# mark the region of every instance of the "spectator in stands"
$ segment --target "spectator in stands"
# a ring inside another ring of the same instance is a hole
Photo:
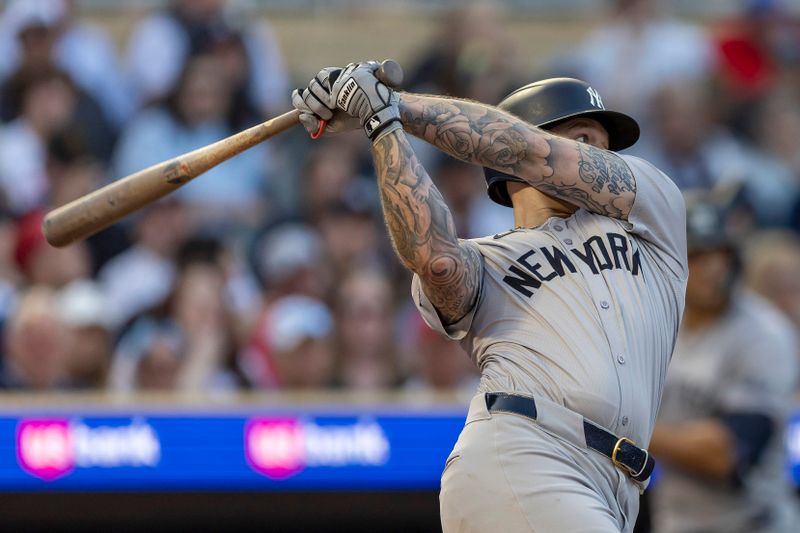
[[[300,177],[301,186],[298,210],[300,215],[316,225],[318,217],[331,205],[340,203],[347,194],[353,183],[359,179],[357,171],[357,161],[354,153],[350,146],[340,137],[334,137],[329,140],[325,139],[319,145],[315,145],[306,158]]]
[[[0,187],[7,206],[15,215],[21,215],[42,204],[48,191],[48,182],[46,172],[46,146],[55,133],[64,127],[74,116],[77,96],[69,79],[60,71],[50,68],[42,68],[21,72],[15,81],[20,103],[20,115],[6,126],[0,128]]]
[[[135,323],[127,333],[121,338],[113,357],[110,375],[110,386],[114,392],[146,391],[172,391],[176,390],[184,347],[183,340],[177,327],[172,323],[143,318]]]
[[[144,19],[133,31],[128,42],[127,57],[128,74],[133,85],[139,102],[146,103],[156,101],[166,96],[176,84],[189,58],[197,53],[205,53],[220,45],[225,46],[238,40],[246,51],[247,59],[246,94],[251,105],[264,116],[270,116],[288,105],[287,75],[277,43],[269,25],[263,20],[257,27],[253,25],[240,26],[230,17],[231,11],[226,9],[226,0],[173,0],[167,8]]]
[[[412,342],[409,356],[410,368],[409,378],[404,385],[404,389],[412,393],[429,392],[456,392],[466,400],[474,395],[479,383],[479,375],[467,354],[458,342],[449,339],[428,327],[416,312],[410,322]]]
[[[780,309],[793,323],[800,334],[800,239],[797,234],[786,231],[773,231],[757,233],[746,248],[746,279],[749,286]]]
[[[399,387],[404,377],[400,372],[396,350],[396,341],[393,316],[393,294],[391,282],[382,271],[363,269],[353,271],[341,281],[337,292],[335,309],[337,336],[337,385],[347,389],[366,390],[376,390]]]
[[[61,320],[67,329],[72,340],[66,359],[66,370],[69,382],[74,388],[102,390],[106,387],[113,346],[113,342],[108,304],[101,289],[95,282],[87,280],[77,280],[64,287],[59,294],[58,308]]]
[[[41,391],[60,389],[68,386],[67,360],[71,349],[71,337],[59,314],[57,293],[50,288],[39,286],[31,286],[22,293],[5,329],[6,358],[4,364],[1,387],[8,389],[27,389]]]
[[[134,316],[160,303],[168,296],[176,275],[174,261],[174,257],[178,247],[189,237],[187,214],[184,205],[173,196],[150,206],[134,217],[132,221],[132,246],[109,261],[100,271],[98,276],[109,301],[109,312],[115,327],[121,327]]]
[[[755,168],[750,172],[749,186],[753,202],[757,207],[760,222],[766,225],[779,225],[784,226],[792,223],[793,198],[800,201],[800,159],[795,150],[790,148],[791,136],[800,135],[800,112],[797,105],[798,96],[783,90],[777,90],[764,97],[751,113],[752,126],[750,131],[753,135],[752,144],[748,146],[754,157]]]
[[[506,31],[496,4],[488,3],[473,3],[467,7],[461,7],[442,14],[438,30],[415,66],[410,69],[408,80],[404,85],[415,92],[445,94],[492,103],[500,101],[516,84],[513,78],[515,56],[514,49]]]
[[[14,252],[16,262],[29,284],[48,286],[52,288],[60,288],[75,280],[88,278],[91,274],[91,261],[89,251],[85,242],[79,242],[67,247],[57,248],[50,246],[45,240],[41,230],[44,214],[40,211],[33,211],[18,220]]]
[[[715,39],[717,62],[716,80],[719,85],[718,95],[724,110],[724,119],[734,130],[748,135],[752,134],[753,113],[758,107],[761,100],[768,98],[770,93],[787,81],[789,71],[798,60],[797,51],[800,47],[800,34],[786,8],[785,0],[741,0],[742,8],[732,20],[723,21]]]
[[[377,193],[372,184],[359,180],[352,183],[345,195],[338,201],[327,205],[319,216],[317,227],[322,240],[326,255],[329,259],[329,265],[338,279],[342,278],[355,269],[369,266],[380,267],[386,263],[386,250],[380,249],[386,240],[380,232],[376,208]]]
[[[704,84],[666,83],[655,90],[653,95],[654,133],[648,138],[643,139],[637,150],[653,160],[683,190],[701,189],[710,190],[720,181],[741,179],[741,147],[727,130],[717,123],[713,111],[712,97]]]
[[[6,122],[16,119],[24,110],[25,93],[31,80],[54,72],[59,74],[68,84],[73,96],[72,106],[69,118],[75,128],[82,130],[95,157],[107,162],[110,157],[116,135],[116,130],[91,92],[77,84],[71,74],[53,59],[54,49],[58,36],[58,29],[42,25],[35,18],[19,30],[20,57],[16,70],[12,72],[4,79],[0,88],[0,119]]]
[[[235,329],[225,303],[225,277],[222,268],[214,261],[191,259],[180,270],[170,295],[163,304],[139,316],[120,340],[112,365],[112,387],[124,391],[134,388],[172,390],[195,392],[205,391],[220,392],[237,390],[241,383],[235,367],[236,346],[234,336]]]
[[[754,212],[758,223],[773,224],[786,223],[796,187],[785,165],[770,155],[738,140],[718,121],[712,96],[707,86],[694,84],[670,84],[662,87],[654,97],[654,118],[653,135],[641,140],[634,151],[659,167],[683,190],[710,190],[720,185],[740,182],[744,184],[744,198]]]
[[[797,188],[800,183],[800,155],[792,140],[800,135],[800,107],[797,102],[800,94],[796,94],[787,89],[774,91],[764,98],[759,105],[754,121],[755,145],[769,157],[773,158],[786,168],[791,177],[791,184]]]
[[[114,176],[120,177],[130,174],[150,165],[209,144],[235,133],[229,121],[233,100],[232,88],[227,79],[220,75],[221,61],[213,55],[205,54],[189,58],[175,90],[163,105],[143,111],[128,124],[121,136],[114,159]],[[266,186],[265,176],[269,163],[265,145],[259,145],[212,169],[200,179],[174,193],[187,203],[194,226],[219,235],[231,226],[253,223],[259,219],[263,208],[263,193]]]
[[[47,147],[46,169],[49,192],[47,206],[56,208],[91,192],[105,184],[107,180],[107,168],[91,152],[81,130],[68,126],[54,135]],[[109,259],[125,250],[129,245],[127,233],[122,225],[114,225],[109,228],[91,237],[87,241],[92,257],[92,273],[96,274]]]
[[[320,300],[307,296],[295,294],[278,298],[269,307],[257,325],[250,343],[240,356],[240,365],[251,384],[258,388],[275,389],[322,388],[330,386],[333,377],[334,361],[330,337],[333,330],[333,318],[327,307]]]
[[[0,347],[4,346],[2,340],[5,331],[4,326],[14,306],[16,300],[18,289],[22,284],[23,279],[15,255],[17,236],[17,228],[16,223],[9,213],[0,209]],[[0,357],[0,373],[2,365],[2,357]]]
[[[471,165],[449,157],[440,157],[436,173],[437,185],[452,213],[458,234],[462,238],[472,238],[489,234],[493,234],[510,229],[507,214],[503,208],[489,198],[486,193],[486,184],[482,169],[475,165]]]
[[[607,107],[629,113],[641,121],[647,121],[650,109],[657,109],[650,104],[653,97],[665,84],[679,84],[702,80],[713,66],[714,58],[712,43],[704,30],[667,15],[665,3],[657,0],[616,0],[612,17],[588,37],[576,52],[573,67],[578,77],[586,80],[605,96]]]
[[[276,299],[293,294],[300,294],[323,299],[327,294],[333,281],[332,272],[326,267],[328,262],[319,233],[306,223],[294,220],[285,220],[268,227],[254,240],[251,253],[256,274],[263,286],[265,307],[269,306]]]
[[[117,128],[128,117],[133,107],[128,88],[124,81],[115,48],[105,32],[97,27],[77,20],[76,0],[13,0],[8,6],[0,19],[0,80],[11,76],[25,60],[31,44],[30,39],[35,38],[38,45],[36,59],[41,63],[50,62],[67,72],[73,81],[101,105],[104,114]],[[32,29],[36,31],[36,35],[24,35]]]

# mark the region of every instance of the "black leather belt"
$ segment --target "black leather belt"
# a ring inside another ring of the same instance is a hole
[[[584,418],[583,422],[586,446],[599,452],[611,459],[612,463],[635,480],[643,482],[649,478],[656,463],[647,451],[636,446],[634,442],[625,437],[618,437]],[[533,420],[537,420],[537,410],[534,398],[504,393],[485,393],[486,407],[491,412],[508,412],[524,416]]]

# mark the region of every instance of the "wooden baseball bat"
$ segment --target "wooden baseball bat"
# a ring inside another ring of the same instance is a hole
[[[61,247],[86,238],[118,221],[129,214],[167,195],[205,172],[238,154],[294,126],[299,123],[299,111],[293,110],[214,143],[155,165],[111,183],[48,213],[44,220],[42,229],[47,241],[54,246]],[[403,71],[399,64],[392,60],[386,60],[381,65],[376,74],[379,79],[391,87],[397,87],[402,83]]]

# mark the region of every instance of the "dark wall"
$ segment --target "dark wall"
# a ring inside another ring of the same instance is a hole
[[[2,531],[62,530],[111,531],[244,531],[307,532],[324,531],[373,532],[377,531],[430,532],[440,531],[438,508],[438,494],[433,492],[351,493],[264,493],[242,492],[234,493],[38,493],[0,494],[0,522]]]

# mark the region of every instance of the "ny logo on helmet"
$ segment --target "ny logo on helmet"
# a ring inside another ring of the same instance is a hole
[[[590,104],[601,109],[605,109],[600,95],[594,88],[590,87],[586,89],[590,97]]]

